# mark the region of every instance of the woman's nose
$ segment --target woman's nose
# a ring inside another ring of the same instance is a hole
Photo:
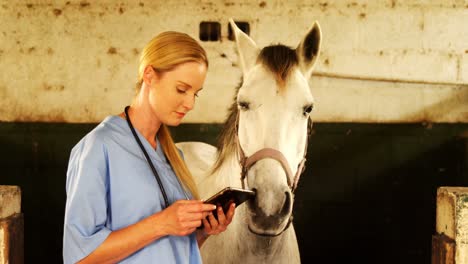
[[[193,109],[195,102],[195,96],[190,94],[186,95],[188,96],[185,96],[183,105],[185,109],[186,108],[189,111]]]

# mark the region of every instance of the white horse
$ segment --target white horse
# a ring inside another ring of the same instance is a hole
[[[314,23],[295,50],[283,45],[275,45],[259,49],[251,38],[240,30],[231,19],[230,23],[235,33],[237,48],[243,75],[243,82],[238,90],[236,98],[219,139],[218,148],[201,142],[180,142],[176,145],[183,151],[186,163],[194,176],[202,198],[207,198],[227,186],[250,188],[256,191],[256,198],[238,206],[232,223],[224,233],[210,238],[206,241],[201,250],[204,263],[300,263],[300,256],[295,232],[292,221],[294,189],[302,170],[307,147],[308,130],[311,120],[309,116],[314,104],[314,100],[308,82],[319,53],[321,40],[321,32],[318,22]]]

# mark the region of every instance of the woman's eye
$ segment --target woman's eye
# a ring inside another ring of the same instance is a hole
[[[248,102],[247,102],[242,101],[238,103],[239,108],[242,110],[248,110],[250,105]]]
[[[176,90],[177,88],[177,92],[182,94],[186,92],[184,89],[177,87]]]
[[[303,109],[303,115],[306,116],[310,114],[311,113],[313,109],[313,105],[306,105],[308,106],[304,106]]]

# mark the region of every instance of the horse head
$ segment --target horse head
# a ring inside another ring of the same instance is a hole
[[[316,21],[295,49],[282,45],[273,45],[259,49],[253,40],[238,28],[231,18],[230,23],[235,33],[236,44],[243,76],[243,81],[237,93],[235,105],[236,109],[231,113],[231,119],[236,118],[237,150],[243,171],[243,185],[256,191],[256,197],[247,203],[247,223],[250,231],[255,234],[271,236],[279,235],[289,226],[292,215],[295,183],[298,179],[307,148],[308,126],[311,122],[310,115],[314,105],[314,99],[308,82],[319,54],[321,39],[320,25]]]

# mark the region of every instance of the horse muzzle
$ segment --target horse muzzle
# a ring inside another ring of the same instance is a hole
[[[258,235],[275,236],[281,233],[289,226],[293,207],[293,194],[289,189],[283,192],[273,192],[269,190],[262,190],[265,191],[254,189],[257,193],[254,199],[248,201],[247,204],[249,230],[253,233]]]

